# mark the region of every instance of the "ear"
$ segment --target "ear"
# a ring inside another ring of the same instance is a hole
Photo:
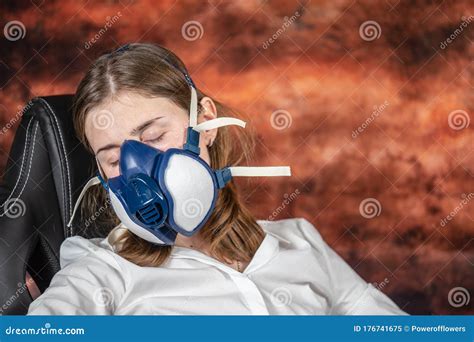
[[[206,96],[202,98],[200,102],[202,109],[198,116],[198,124],[203,122],[217,118],[217,111],[216,106],[214,102],[211,98]],[[215,129],[208,130],[201,132],[201,136],[204,140],[206,145],[210,145],[215,139],[217,135],[217,128],[213,128]]]

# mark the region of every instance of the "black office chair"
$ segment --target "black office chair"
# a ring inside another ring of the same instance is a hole
[[[74,204],[81,190],[96,167],[93,156],[81,145],[74,133],[71,109],[72,95],[61,95],[35,98],[27,105],[13,142],[4,176],[3,183],[0,187],[0,313],[4,315],[25,314],[32,300],[31,296],[25,284],[26,271],[30,274],[41,292],[48,287],[53,276],[60,268],[59,259],[59,248],[65,238],[76,235],[85,235],[73,224],[72,228],[67,227]]]

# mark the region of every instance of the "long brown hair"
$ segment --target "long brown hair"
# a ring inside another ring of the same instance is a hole
[[[80,83],[74,98],[73,117],[76,134],[89,151],[93,153],[85,134],[85,121],[89,111],[120,91],[133,91],[149,97],[165,97],[187,111],[190,105],[190,90],[182,73],[177,68],[188,73],[185,65],[173,52],[159,45],[151,44],[134,43],[98,58],[92,65]],[[235,184],[232,180],[219,192],[215,209],[204,227],[199,233],[204,242],[209,246],[209,251],[214,257],[227,262],[232,260],[249,261],[262,241],[264,235],[263,231],[243,202],[236,190]],[[254,144],[253,136],[244,130],[233,127],[221,127],[213,144],[209,148],[210,161],[211,167],[216,169],[245,163],[250,159]],[[116,243],[122,245],[118,251],[119,255],[140,266],[159,266],[167,259],[171,252],[172,247],[155,245],[139,237],[127,230]],[[119,222],[107,200],[107,194],[101,186],[96,186],[84,199],[81,209],[82,217],[96,217],[86,223],[86,229],[101,226],[113,227]],[[240,116],[237,112],[213,99],[217,109],[218,116]],[[197,89],[198,100],[208,95]],[[100,216],[93,214],[102,209]]]

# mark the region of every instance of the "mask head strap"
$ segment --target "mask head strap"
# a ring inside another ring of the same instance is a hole
[[[189,87],[191,92],[191,97],[189,115],[189,126],[187,132],[186,142],[183,147],[183,148],[192,152],[197,155],[201,154],[200,153],[199,142],[199,132],[193,129],[197,124],[197,103],[198,101],[197,96],[197,92],[195,84],[192,79],[186,71],[184,71],[172,61],[168,58],[165,58],[166,63],[173,67],[184,75],[185,80]]]

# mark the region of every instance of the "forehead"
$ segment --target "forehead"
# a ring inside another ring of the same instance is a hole
[[[137,93],[129,92],[122,92],[117,94],[112,98],[108,99],[88,112],[85,122],[85,133],[91,147],[95,151],[102,146],[107,144],[114,143],[120,144],[123,140],[129,137],[130,131],[147,121],[158,116],[179,121],[179,122],[188,120],[186,111],[179,107],[170,100],[163,97],[156,97],[150,98]]]

